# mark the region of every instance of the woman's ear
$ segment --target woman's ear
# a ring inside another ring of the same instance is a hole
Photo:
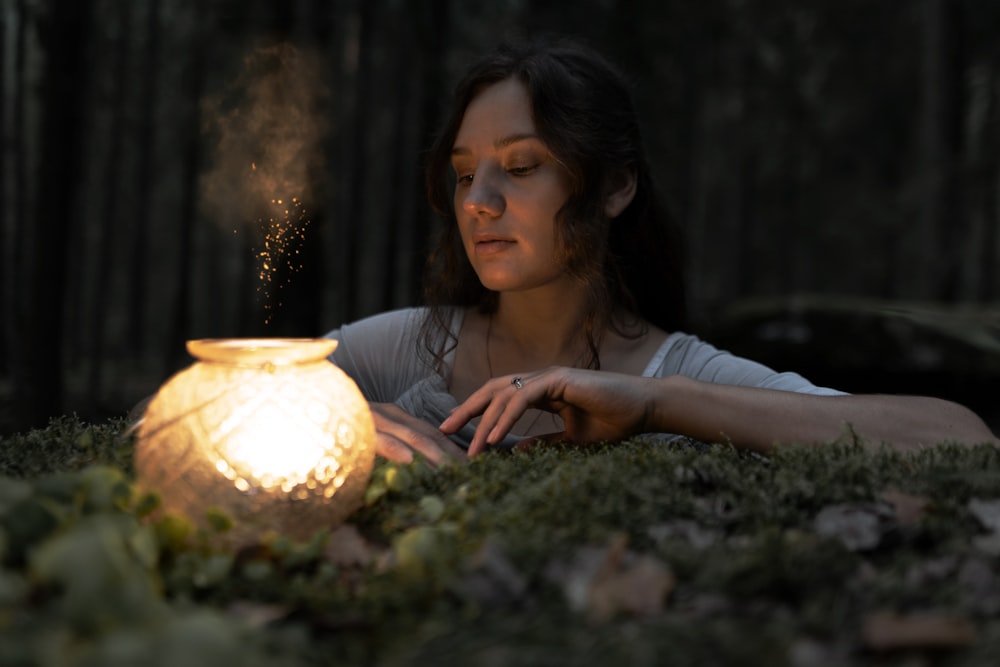
[[[606,216],[610,219],[616,218],[624,211],[634,198],[637,187],[637,178],[634,169],[628,169],[615,179],[613,189],[606,199],[604,208]]]

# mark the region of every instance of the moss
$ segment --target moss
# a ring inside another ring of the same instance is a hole
[[[75,416],[64,416],[52,420],[47,427],[0,437],[0,475],[22,479],[33,478],[49,473],[60,471],[78,470],[91,464],[105,463],[131,472],[133,450],[131,437],[125,427],[124,419],[101,424],[89,424],[83,422]]]
[[[250,664],[357,664],[402,665],[462,662],[481,664],[662,664],[666,655],[672,664],[793,664],[799,655],[820,653],[838,664],[865,664],[873,658],[859,631],[866,616],[878,611],[950,613],[972,621],[979,631],[975,644],[923,653],[934,664],[985,665],[998,641],[996,557],[976,544],[989,530],[969,510],[969,500],[1000,497],[1000,457],[994,448],[943,446],[908,455],[841,442],[822,447],[793,447],[767,458],[724,447],[699,448],[634,440],[584,449],[556,447],[492,454],[436,471],[422,463],[403,466],[381,462],[374,471],[365,506],[350,518],[366,554],[358,558],[336,553],[339,539],[321,531],[307,544],[280,538],[232,554],[197,540],[180,517],[149,518],[156,498],[136,495],[130,478],[131,442],[121,423],[91,425],[66,417],[44,429],[0,440],[0,646],[18,645],[0,663],[41,664],[56,654],[62,664],[81,664],[115,655],[150,656],[170,637],[184,656],[205,650]],[[623,605],[607,619],[585,613],[597,584],[641,557],[663,564],[673,588],[659,606],[638,613]],[[889,489],[921,498],[923,509],[905,521],[894,514],[883,495]],[[831,507],[847,526],[823,527],[817,518]],[[851,542],[837,531],[875,530],[873,539]],[[211,627],[219,640],[208,646],[198,627]],[[887,664],[910,653],[876,656]]]

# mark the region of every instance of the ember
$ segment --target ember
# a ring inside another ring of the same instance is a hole
[[[276,309],[281,306],[279,293],[282,288],[291,283],[291,276],[301,270],[303,266],[298,259],[305,240],[305,230],[311,222],[301,201],[296,197],[292,197],[289,204],[282,199],[272,199],[271,204],[277,211],[266,219],[262,217],[257,220],[263,240],[263,248],[254,248],[254,253],[257,260],[257,274],[260,282],[257,295],[263,299],[265,312],[265,324],[269,323]]]

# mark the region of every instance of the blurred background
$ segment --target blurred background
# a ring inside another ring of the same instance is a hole
[[[481,0],[0,0],[0,158],[0,433],[44,426],[53,415],[72,413],[94,420],[120,415],[190,361],[183,344],[193,337],[314,336],[370,313],[419,303],[421,262],[437,226],[423,199],[421,163],[458,73],[474,56],[507,37],[542,32],[573,35],[597,47],[626,71],[632,81],[654,169],[685,233],[691,330],[718,345],[848,391],[923,393],[961,400],[999,429],[1000,399],[1000,4],[989,0],[801,0],[793,4],[745,0]]]

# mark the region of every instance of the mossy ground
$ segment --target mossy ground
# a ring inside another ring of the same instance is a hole
[[[768,458],[729,449],[635,440],[584,449],[555,447],[489,455],[439,470],[381,463],[374,473],[366,502],[345,528],[300,545],[279,537],[235,553],[213,548],[174,516],[151,520],[152,499],[138,495],[131,478],[131,442],[121,423],[89,424],[65,417],[47,427],[0,441],[0,665],[269,664],[684,665],[994,665],[1000,650],[1000,455],[996,448],[944,445],[907,456],[850,442],[789,449]]]

